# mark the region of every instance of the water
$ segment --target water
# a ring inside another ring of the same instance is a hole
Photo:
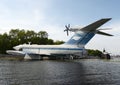
[[[92,59],[84,60],[66,60],[68,61],[60,60],[62,61],[52,60],[34,61],[14,61],[0,60],[0,85],[120,85],[120,62],[118,61],[112,61]]]

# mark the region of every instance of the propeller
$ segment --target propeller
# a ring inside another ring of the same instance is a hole
[[[67,28],[63,31],[65,32],[66,30],[67,33],[67,37],[69,34],[69,32],[68,32],[70,29],[70,24],[64,26]]]

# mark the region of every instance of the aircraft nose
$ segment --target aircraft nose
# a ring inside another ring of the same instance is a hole
[[[21,48],[19,46],[15,46],[13,47],[15,50],[19,50]]]

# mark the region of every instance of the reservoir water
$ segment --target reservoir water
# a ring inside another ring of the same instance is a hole
[[[14,61],[0,60],[0,85],[120,85],[120,61],[113,60],[109,60],[91,59],[82,59],[80,60],[52,60],[34,61]]]

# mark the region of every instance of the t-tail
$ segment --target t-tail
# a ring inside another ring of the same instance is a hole
[[[105,23],[111,19],[112,18],[103,18],[105,19],[101,19],[87,26],[82,28],[75,32],[75,34],[71,37],[70,41],[69,39],[66,43],[63,44],[66,45],[72,45],[83,46],[87,44],[93,37],[95,34],[99,34],[109,36],[113,36],[113,35],[103,32],[98,29],[96,28],[98,28]]]

